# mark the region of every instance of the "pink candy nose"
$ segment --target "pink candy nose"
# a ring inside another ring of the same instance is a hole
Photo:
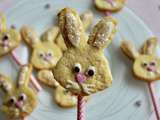
[[[154,66],[151,66],[147,67],[148,72],[149,71],[154,71],[152,72],[156,71],[156,68]]]
[[[17,108],[21,108],[22,105],[21,102],[16,102],[15,105]]]
[[[78,83],[83,83],[87,78],[84,74],[80,73],[77,73],[79,74],[75,74],[77,75],[75,76]]]

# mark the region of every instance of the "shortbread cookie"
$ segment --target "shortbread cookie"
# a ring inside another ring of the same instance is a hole
[[[103,53],[104,48],[109,45],[109,44],[112,40],[114,36],[116,31],[117,21],[111,17],[104,17],[94,28],[89,38],[88,43],[85,35],[83,25],[77,12],[69,8],[64,8],[58,15],[59,26],[67,47],[68,48],[58,62],[56,66],[53,71],[55,79],[65,88],[73,93],[77,95],[83,95],[85,96],[102,90],[108,87],[112,84],[112,76],[110,71],[109,64]]]
[[[8,29],[6,23],[6,18],[1,12],[0,15],[0,56],[2,56],[8,53],[18,46],[20,43],[20,39],[21,41],[20,35],[16,30],[12,29]]]
[[[120,10],[125,6],[125,1],[127,0],[94,0],[96,8],[99,10],[105,11],[116,12]]]
[[[29,46],[33,49],[32,52],[31,59],[30,59],[33,66],[38,69],[49,69],[54,67],[59,59],[61,58],[62,54],[61,50],[60,49],[54,42],[54,41],[57,36],[59,32],[59,28],[58,27],[54,27],[47,30],[41,37],[41,40],[38,36],[36,32],[33,28],[27,26],[23,26],[21,29],[21,33],[22,37]]]
[[[91,25],[93,20],[93,13],[91,11],[87,11],[80,16],[80,17],[82,21],[85,32]],[[56,44],[60,47],[63,52],[67,50],[67,48],[64,42],[64,40],[61,33],[59,31],[59,34],[55,41]],[[86,36],[88,36],[87,33]]]
[[[28,84],[29,84],[29,79],[32,71],[32,67],[30,65],[28,66],[23,66],[20,71],[18,79],[17,84],[14,84],[12,80],[8,77],[4,75],[0,74],[0,88],[4,93],[4,99],[3,99],[1,108],[2,112],[4,112],[8,118],[13,119],[22,119],[31,114],[37,105],[37,99],[35,91],[30,88]]]
[[[156,45],[158,44],[157,42],[157,38],[153,37],[151,38],[150,38],[145,42],[140,51],[140,52],[137,51],[132,44],[126,41],[123,41],[121,45],[121,48],[124,54],[126,55],[134,61],[133,68],[133,72],[135,77],[136,77],[140,80],[141,80],[149,82],[155,81],[160,79],[160,60],[156,55]]]

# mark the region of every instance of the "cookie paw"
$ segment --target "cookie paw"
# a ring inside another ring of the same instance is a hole
[[[72,90],[73,91],[80,92],[81,90],[81,89],[78,83],[74,82],[70,80],[68,80],[67,83],[66,88]]]
[[[83,84],[81,85],[84,93],[89,95],[90,94],[95,92],[95,88],[94,90],[95,86],[96,85],[85,84]]]

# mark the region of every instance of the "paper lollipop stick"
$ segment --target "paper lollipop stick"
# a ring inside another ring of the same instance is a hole
[[[160,120],[160,112],[158,102],[158,98],[156,96],[153,85],[153,81],[158,80],[160,77],[160,66],[158,65],[159,61],[159,60],[155,53],[156,53],[157,38],[153,37],[149,39],[144,43],[144,44],[141,49],[139,53],[132,44],[126,41],[123,41],[121,45],[121,49],[125,55],[134,61],[133,68],[133,70],[134,76],[140,80],[144,81],[148,83],[148,86],[151,97],[152,102],[156,116],[157,120]]]
[[[37,90],[37,91],[41,91],[42,88],[41,87],[34,76],[32,74],[30,78],[31,80],[31,81]],[[16,53],[14,52],[16,51],[12,51],[11,54],[11,55],[18,65],[21,66],[23,65],[19,59]]]
[[[84,97],[82,96],[78,96],[78,100],[77,109],[77,120],[85,120],[85,105],[86,101]]]
[[[148,82],[149,93],[150,91],[151,98],[153,105],[155,113],[157,120],[160,120],[160,112],[158,100],[157,95],[156,97],[154,87],[152,82],[150,82],[149,84]]]

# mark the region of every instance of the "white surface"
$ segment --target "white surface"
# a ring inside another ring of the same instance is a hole
[[[160,19],[160,0],[127,0],[127,4],[128,2],[127,6],[135,12],[136,14],[137,15],[146,23],[156,36],[160,39],[160,27],[159,23]]]
[[[116,36],[113,42],[105,52],[106,55],[109,59],[114,80],[113,81],[113,86],[110,88],[100,93],[93,95],[91,100],[86,104],[87,110],[87,120],[147,120],[151,118],[152,105],[149,100],[148,90],[145,83],[137,81],[132,77],[131,70],[132,63],[122,54],[119,48],[120,41],[124,38],[131,41],[136,44],[136,47],[139,48],[146,39],[153,34],[150,31],[139,18],[134,15],[129,9],[125,8],[123,11],[115,15],[114,15],[119,21],[119,31]],[[46,30],[50,25],[53,25],[53,19],[55,20],[57,12],[64,7],[68,6],[77,9],[81,13],[89,9],[91,9],[95,14],[95,18],[94,25],[101,17],[100,13],[96,11],[90,1],[82,0],[78,1],[72,0],[56,0],[52,1],[48,0],[15,0],[12,6],[5,12],[7,16],[9,25],[14,24],[19,27],[25,24],[35,26],[39,33]],[[60,108],[53,102],[52,97],[52,90],[43,90],[39,95],[39,105],[32,115],[27,120],[76,120],[76,109],[64,109]],[[4,58],[3,60],[0,60],[0,71],[9,75],[14,78],[16,77],[16,68],[13,63],[12,65],[9,60]],[[142,100],[142,106],[138,107],[134,105],[137,100]],[[46,3],[51,3],[51,8],[47,10],[43,8]],[[0,119],[4,120],[3,116],[0,114]],[[21,56],[25,61],[25,56]],[[159,91],[157,83],[157,89],[155,91]],[[159,92],[157,92],[158,96]]]

